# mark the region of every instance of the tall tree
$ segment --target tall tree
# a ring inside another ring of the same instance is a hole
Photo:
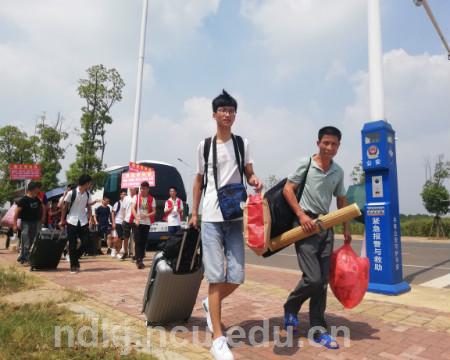
[[[444,181],[450,177],[450,161],[444,161],[444,155],[439,155],[436,161],[433,175],[427,179],[423,187],[421,195],[423,200],[423,203],[427,211],[435,215],[433,220],[433,224],[430,231],[430,237],[434,234],[438,237],[445,236],[442,225],[441,216],[447,214],[449,210],[449,200],[450,196],[449,192],[444,185]]]
[[[65,156],[66,147],[63,147],[62,142],[68,138],[68,133],[62,129],[63,121],[63,117],[59,113],[55,123],[51,125],[46,123],[46,118],[44,113],[36,127],[36,135],[32,137],[32,141],[34,140],[37,145],[37,162],[41,163],[42,175],[41,183],[42,182],[43,189],[47,190],[56,187],[58,184],[58,178],[57,176],[62,167],[60,162]]]
[[[9,163],[33,163],[33,156],[32,151],[33,145],[25,132],[14,126],[8,125],[0,128],[0,204],[3,204],[7,201],[12,201],[13,199],[15,190],[24,182],[22,181],[13,181],[9,180]]]
[[[82,141],[76,147],[77,151],[76,160],[71,166],[66,175],[70,181],[76,181],[81,174],[86,173],[91,175],[98,186],[102,185],[103,175],[102,171],[104,168],[103,162],[106,145],[105,137],[107,124],[111,124],[113,120],[110,115],[110,111],[113,105],[122,99],[122,89],[125,84],[117,70],[113,68],[109,69],[100,64],[90,67],[87,71],[88,79],[79,79],[78,95],[84,99],[86,103],[82,109],[80,137]]]

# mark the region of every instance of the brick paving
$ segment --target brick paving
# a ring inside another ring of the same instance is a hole
[[[299,275],[292,272],[248,265],[246,271],[246,283],[223,303],[223,324],[238,342],[239,331],[244,331],[247,336],[232,350],[236,359],[282,359],[292,355],[307,359],[412,359],[421,360],[450,359],[450,305],[447,313],[420,307],[415,307],[378,301],[365,300],[353,310],[345,310],[329,291],[326,318],[330,326],[347,327],[351,337],[345,341],[342,330],[336,337],[342,348],[336,351],[328,350],[310,343],[306,337],[308,322],[307,303],[302,309],[300,316],[301,329],[299,337],[294,337],[291,346],[285,346],[289,339],[282,327],[282,305],[286,297],[298,280]],[[132,317],[143,324],[145,319],[141,312],[143,294],[153,253],[148,253],[146,260],[147,268],[139,272],[131,261],[121,262],[108,256],[88,257],[81,260],[81,272],[76,275],[70,275],[67,261],[62,261],[57,271],[35,272],[41,276],[62,286],[83,291],[91,300],[99,303],[107,309],[113,308]],[[186,333],[178,332],[176,340],[180,342],[184,339],[190,342],[196,337],[196,346],[178,347],[178,352],[189,359],[209,359],[210,334],[206,331],[206,324],[200,302],[207,294],[207,283],[203,282],[192,316],[188,323],[184,324],[190,331]],[[0,250],[0,261],[10,263],[15,263],[15,255],[6,250]],[[257,345],[250,343],[253,338],[257,340]],[[264,326],[269,330],[264,333]],[[169,331],[173,327],[165,327]]]

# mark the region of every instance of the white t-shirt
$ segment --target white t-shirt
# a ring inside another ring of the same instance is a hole
[[[150,207],[147,203],[148,198],[147,197],[143,197],[139,199],[135,196],[132,201],[132,205],[135,206],[137,201],[139,201],[139,203],[137,207],[137,214],[140,220],[140,224],[145,225],[151,225],[151,222],[149,216],[148,217],[149,212],[149,208],[153,209],[150,211],[153,211],[156,207],[156,203],[155,199],[151,196],[151,201]]]
[[[129,223],[130,223],[130,218],[132,214],[132,209],[134,199],[135,201],[136,195],[132,196],[127,195],[124,199],[122,205],[125,211],[125,215],[123,220]]]
[[[168,226],[179,226],[181,225],[181,221],[178,205],[179,203],[180,208],[183,209],[183,202],[178,198],[174,201],[172,199],[168,199],[165,203],[165,206],[164,211],[170,210],[169,209],[169,201],[172,205],[171,207],[172,211],[168,213],[167,218]]]
[[[217,143],[217,170],[218,188],[230,184],[242,182],[237,161],[236,160],[232,138],[225,143]],[[213,146],[211,140],[211,146],[209,154],[208,163],[207,186],[203,201],[202,214],[202,221],[213,222],[220,222],[224,221],[218,202],[217,193],[214,181],[212,160],[213,156]],[[204,140],[202,140],[197,149],[197,173],[204,176],[204,160],[203,156]],[[251,156],[248,140],[244,138],[244,150],[245,154],[244,165],[253,164],[253,160]]]
[[[66,222],[74,226],[77,226],[79,220],[81,226],[85,226],[88,222],[87,209],[87,202],[90,201],[86,191],[80,193],[78,186],[77,188],[67,193],[64,199],[64,203],[70,204],[72,197],[72,191],[76,191],[76,197],[66,217]]]
[[[113,211],[115,216],[115,223],[118,224],[122,224],[125,215],[126,209],[124,205],[125,201],[125,197],[124,200],[120,200],[115,203],[113,207]],[[120,206],[119,211],[117,210],[119,206],[120,203]]]

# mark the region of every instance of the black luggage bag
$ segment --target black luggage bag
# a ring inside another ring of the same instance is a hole
[[[59,230],[42,229],[38,234],[30,250],[29,262],[31,271],[47,269],[56,269],[59,264],[61,257],[67,241],[67,237],[65,233]]]

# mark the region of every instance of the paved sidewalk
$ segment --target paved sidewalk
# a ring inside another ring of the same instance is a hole
[[[337,333],[341,349],[336,351],[316,347],[308,342],[306,329],[308,324],[307,303],[300,313],[301,328],[300,337],[294,338],[293,347],[282,346],[287,340],[285,331],[275,331],[282,328],[282,305],[286,297],[298,280],[299,274],[293,271],[275,269],[248,265],[246,272],[246,283],[223,303],[224,324],[228,331],[234,326],[241,326],[246,335],[241,344],[233,349],[236,359],[281,359],[292,355],[304,359],[450,359],[450,306],[445,299],[450,299],[450,291],[443,289],[421,289],[414,287],[412,293],[393,298],[368,294],[365,300],[353,310],[345,310],[329,291],[327,314],[329,326],[348,327],[351,338],[344,342],[343,332]],[[141,312],[143,294],[153,253],[147,253],[146,269],[139,271],[130,261],[122,262],[107,256],[89,257],[81,259],[81,273],[71,276],[67,261],[61,261],[58,271],[34,272],[55,283],[68,288],[81,290],[93,301],[99,304],[105,309],[115,309],[141,322],[144,329],[144,317]],[[187,332],[178,331],[172,341],[180,344],[171,344],[171,348],[187,359],[209,359],[210,334],[206,331],[206,324],[200,301],[206,296],[207,286],[203,281],[192,317],[186,325]],[[5,250],[0,250],[0,263],[15,264],[15,254]],[[177,329],[166,327],[167,332]],[[253,338],[259,345],[251,344]],[[236,330],[232,333],[236,336],[240,333]],[[264,326],[268,329],[264,335]],[[401,301],[404,297],[406,305]]]

